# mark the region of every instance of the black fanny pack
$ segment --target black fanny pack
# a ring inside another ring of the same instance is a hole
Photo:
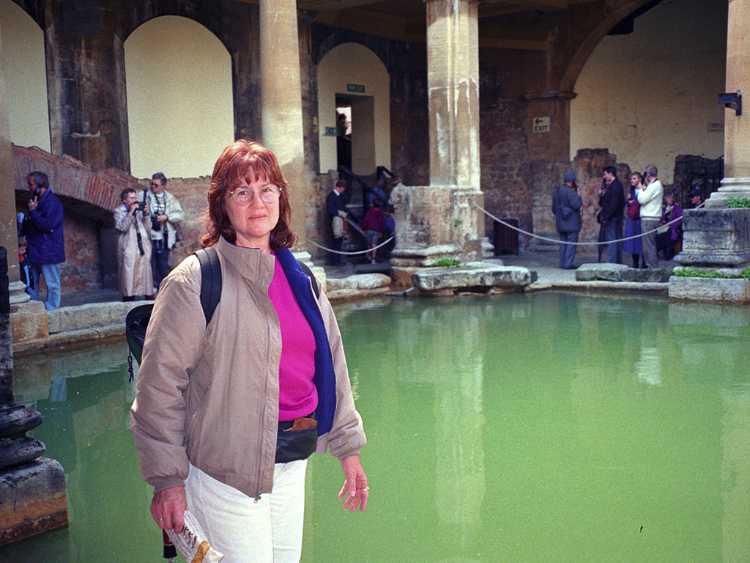
[[[317,443],[317,421],[313,418],[309,416],[295,419],[294,421],[283,422],[279,422],[275,462],[278,463],[285,463],[309,458],[315,451]]]

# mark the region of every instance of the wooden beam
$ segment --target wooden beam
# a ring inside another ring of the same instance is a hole
[[[370,5],[377,3],[377,0],[303,0],[302,7],[307,10],[318,11],[333,11],[345,9],[357,8]]]
[[[484,0],[480,5],[479,14],[481,18],[516,14],[517,13],[536,11],[548,12],[563,11],[569,9],[571,0],[503,0],[491,1]]]
[[[491,48],[517,50],[540,51],[546,51],[548,47],[548,42],[543,40],[533,40],[502,38],[484,38],[480,37],[479,42],[479,48]]]

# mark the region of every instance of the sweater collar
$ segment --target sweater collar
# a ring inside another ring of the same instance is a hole
[[[272,255],[264,254],[260,249],[254,248],[249,248],[238,246],[229,242],[221,236],[216,244],[216,249],[226,264],[233,268],[244,278],[267,288],[270,284],[273,278],[275,263],[275,257]]]

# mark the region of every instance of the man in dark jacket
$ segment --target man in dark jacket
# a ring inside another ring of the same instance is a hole
[[[36,171],[27,175],[27,184],[32,196],[28,204],[29,211],[23,225],[23,232],[26,238],[28,258],[31,270],[33,288],[28,289],[32,299],[40,300],[39,291],[39,278],[43,275],[47,288],[45,306],[48,311],[60,307],[61,297],[60,264],[65,261],[63,225],[63,207],[60,201],[50,188],[47,174]]]
[[[623,186],[616,176],[616,170],[614,166],[609,166],[604,169],[603,176],[603,183],[599,200],[600,209],[598,216],[604,235],[604,241],[612,241],[622,238],[625,201]],[[607,246],[607,261],[611,263],[620,263],[622,258],[622,243],[612,243]]]
[[[336,181],[334,188],[328,195],[326,201],[326,210],[331,232],[332,249],[340,252],[343,244],[344,230],[344,218],[347,217],[345,192],[347,187],[345,180],[340,179]],[[341,265],[341,254],[332,253],[329,259],[330,265]]]
[[[552,210],[556,220],[556,227],[561,241],[571,243],[577,242],[581,228],[581,212],[582,200],[576,189],[576,175],[571,169],[564,173],[564,184],[556,189],[553,196]],[[560,244],[560,269],[574,269],[576,246],[572,244]]]

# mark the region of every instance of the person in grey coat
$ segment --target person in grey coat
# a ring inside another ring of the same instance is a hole
[[[556,220],[556,226],[561,242],[577,242],[581,228],[581,210],[582,202],[581,197],[577,192],[575,173],[571,169],[564,173],[564,184],[556,189],[553,196],[552,210]],[[574,264],[577,246],[568,244],[560,244],[560,269],[575,269]]]

